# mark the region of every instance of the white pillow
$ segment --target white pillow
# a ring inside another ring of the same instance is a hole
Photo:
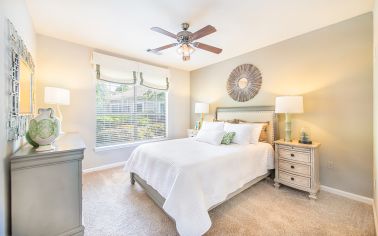
[[[202,129],[205,130],[210,130],[208,129],[215,130],[219,130],[223,131],[224,129],[224,122],[212,122],[204,121],[201,127],[201,131]]]
[[[259,142],[259,139],[261,134],[262,128],[264,125],[264,123],[253,123],[248,125],[251,125],[253,128],[251,133],[250,142],[251,144],[255,144]]]
[[[201,129],[196,136],[195,139],[197,141],[208,143],[214,145],[220,145],[222,140],[225,133],[225,131],[224,130],[208,129]]]
[[[235,143],[243,145],[249,144],[251,139],[251,135],[253,132],[254,127],[252,125],[248,124],[234,124],[226,123],[224,126],[224,130],[227,132],[235,132],[235,136],[232,142]]]

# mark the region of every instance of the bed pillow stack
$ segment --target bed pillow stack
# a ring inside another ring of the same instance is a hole
[[[254,144],[259,142],[259,139],[263,125],[263,124],[259,123],[241,124],[232,124],[226,123],[223,129],[227,132],[235,132],[235,136],[232,142],[238,144],[244,145],[249,144]]]
[[[224,122],[205,122],[204,121],[200,130],[196,136],[195,140],[215,145],[220,145],[222,141],[223,137],[225,133],[224,128]]]
[[[243,145],[252,144],[258,143],[264,123],[256,123],[234,124],[222,122],[207,122],[205,121],[202,125],[202,127],[195,138],[195,140],[215,145],[226,144],[234,143]]]

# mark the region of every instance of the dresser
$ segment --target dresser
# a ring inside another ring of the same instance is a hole
[[[54,142],[55,150],[43,152],[36,152],[35,149],[28,145],[24,146],[12,156],[10,165],[11,171],[11,214],[12,236],[47,236],[84,235],[84,227],[82,223],[82,162],[85,146],[81,138],[78,134],[64,134]]]
[[[319,149],[320,145],[319,143],[307,144],[301,144],[296,141],[290,142],[286,142],[282,140],[279,140],[275,142],[275,187],[279,188],[281,183],[282,184],[301,190],[308,192],[311,199],[317,199],[317,193],[320,187],[319,174]]]

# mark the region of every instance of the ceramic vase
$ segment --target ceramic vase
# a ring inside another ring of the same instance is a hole
[[[56,149],[52,144],[56,139],[59,135],[60,127],[60,121],[55,117],[53,108],[48,108],[46,109],[39,109],[38,114],[35,118],[30,121],[28,134],[31,140],[40,146],[35,151],[46,151]]]

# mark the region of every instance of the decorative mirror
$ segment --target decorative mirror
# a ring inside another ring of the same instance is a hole
[[[7,61],[8,89],[9,99],[8,97],[9,108],[7,126],[8,140],[15,140],[25,135],[27,130],[28,123],[32,116],[33,112],[33,101],[34,99],[33,86],[34,64],[31,55],[28,51],[23,41],[18,34],[12,23],[8,19],[8,56]]]
[[[258,68],[251,64],[244,64],[235,68],[231,73],[227,82],[227,90],[230,97],[235,101],[244,102],[248,101],[254,97],[259,91],[261,87],[262,81],[262,76]]]

